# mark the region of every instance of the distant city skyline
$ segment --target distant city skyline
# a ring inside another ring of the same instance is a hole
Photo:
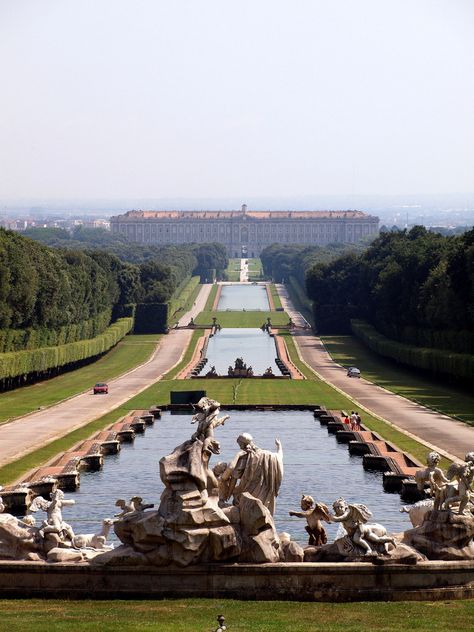
[[[0,210],[10,200],[179,200],[235,200],[236,205],[254,200],[348,199],[345,208],[356,208],[361,197],[457,194],[471,199],[474,192],[474,2],[470,0],[338,0],[301,0],[296,4],[281,0],[242,0],[238,3],[207,0],[172,3],[161,0],[110,0],[73,2],[61,0],[0,0],[0,75],[2,94],[0,125]]]

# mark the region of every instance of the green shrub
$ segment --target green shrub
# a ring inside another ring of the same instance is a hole
[[[32,373],[43,373],[62,366],[79,362],[103,354],[114,346],[133,328],[133,318],[123,318],[114,323],[101,334],[93,338],[60,345],[0,354],[0,380],[22,376],[26,376]]]
[[[430,372],[434,375],[447,375],[464,380],[474,379],[474,355],[457,353],[438,349],[410,345],[389,339],[376,331],[374,327],[364,321],[358,320],[351,320],[352,331],[357,338],[378,354],[392,359],[403,364]]]
[[[65,325],[57,329],[50,329],[45,327],[22,329],[0,329],[0,353],[14,352],[24,350],[31,350],[39,348],[56,346],[74,342],[85,339],[94,337],[104,332],[110,323],[112,312],[110,309],[106,309],[92,318],[76,323]]]
[[[168,303],[140,303],[136,305],[136,311],[134,329],[134,333],[140,334],[161,333],[165,333],[167,329],[168,317]]]

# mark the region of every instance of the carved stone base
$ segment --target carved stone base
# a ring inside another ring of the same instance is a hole
[[[412,546],[427,556],[431,560],[474,560],[474,518],[473,514],[465,515],[460,515],[447,511],[437,511],[433,510],[427,514],[422,525],[404,533],[403,542]]]
[[[124,545],[94,558],[93,564],[125,565],[129,563],[151,564],[157,566],[175,565],[183,567],[188,565],[227,561],[257,563],[281,562],[287,558],[292,561],[301,561],[303,556],[301,547],[289,541],[282,544],[275,529],[273,518],[261,501],[246,493],[239,496],[239,505],[219,508],[212,499],[205,503],[199,502],[199,494],[165,490],[159,510],[133,513],[114,524],[115,532]],[[169,518],[165,519],[162,514],[163,506]]]
[[[382,565],[398,563],[409,564],[416,564],[417,562],[426,560],[426,557],[412,547],[405,544],[397,544],[396,548],[392,544],[388,544],[388,553],[382,545],[371,545],[374,551],[373,555],[365,555],[363,549],[353,544],[349,537],[345,536],[332,543],[324,545],[320,547],[306,547],[304,550],[304,562],[367,562]]]

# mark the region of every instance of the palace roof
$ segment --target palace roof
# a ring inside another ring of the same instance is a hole
[[[359,219],[370,218],[365,212],[355,210],[325,211],[321,210],[317,211],[244,211],[240,210],[234,211],[184,211],[180,210],[164,211],[151,211],[133,210],[115,217],[121,220],[158,219],[163,220],[169,219],[176,220],[203,219],[209,219],[213,220],[220,219],[241,219],[245,217],[258,220],[265,219]]]

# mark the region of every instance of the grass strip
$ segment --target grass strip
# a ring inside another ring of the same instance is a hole
[[[78,442],[87,439],[94,433],[105,428],[113,423],[128,412],[127,408],[118,407],[99,418],[55,440],[23,457],[0,468],[0,484],[5,485],[13,482],[34,468],[38,467],[54,457],[55,455],[68,450]]]
[[[218,289],[218,284],[213,284],[213,285],[208,296],[204,309],[204,311],[212,311],[212,310],[217,293]]]
[[[204,311],[199,314],[195,320],[196,324],[204,325],[208,325],[212,324],[212,320],[214,316],[222,327],[251,328],[260,328],[270,317],[272,324],[277,327],[285,325],[289,322],[289,316],[284,312],[260,311],[262,312],[242,311]]]
[[[281,300],[275,285],[276,284],[272,283],[270,285],[270,291],[272,296],[275,309],[276,310],[281,309],[282,305]]]
[[[230,258],[228,265],[225,271],[225,278],[229,281],[240,281],[241,259],[239,258]]]
[[[423,375],[420,371],[416,371],[380,356],[368,348],[354,336],[328,336],[321,339],[333,360],[344,366],[357,366],[361,370],[364,377],[374,383],[394,393],[434,410],[474,426],[474,395],[454,385],[445,383]]]
[[[93,386],[98,381],[106,382],[118,376],[123,374],[146,361],[151,356],[161,336],[154,334],[152,335],[128,335],[106,354],[98,360],[83,367],[47,380],[0,394],[0,424],[10,419],[22,416],[38,409],[50,406],[84,391]]]
[[[33,629],[37,632],[67,632],[71,630],[93,632],[128,632],[140,630],[160,630],[168,632],[183,632],[216,629],[216,615],[223,613],[229,630],[237,632],[304,632],[324,627],[325,632],[387,632],[410,630],[418,632],[443,632],[447,630],[467,630],[474,617],[474,600],[423,602],[381,602],[323,603],[280,601],[242,601],[226,599],[186,599],[143,600],[48,600],[32,599],[0,600],[3,627],[11,632],[23,632],[27,629]]]
[[[262,264],[260,258],[248,258],[248,276],[250,281],[259,280],[263,279],[263,271]]]

